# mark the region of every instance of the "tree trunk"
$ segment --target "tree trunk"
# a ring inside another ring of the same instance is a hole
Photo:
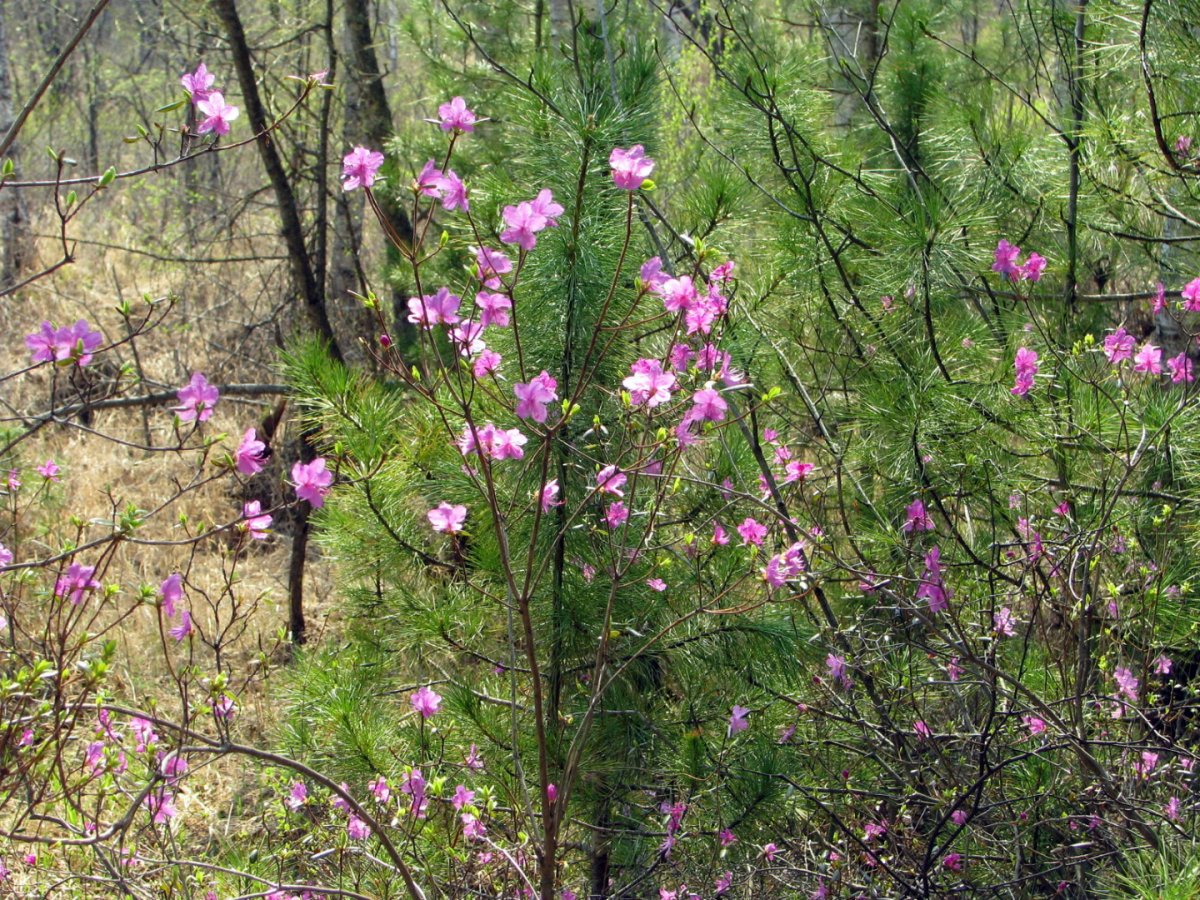
[[[0,287],[16,282],[21,271],[29,264],[32,251],[27,211],[20,190],[0,188]],[[13,123],[13,101],[9,64],[9,50],[5,29],[5,19],[0,15],[0,135],[6,134]],[[13,162],[19,175],[20,169],[20,157],[19,144],[14,141],[7,155]]]

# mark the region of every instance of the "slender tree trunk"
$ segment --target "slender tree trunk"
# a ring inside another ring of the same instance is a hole
[[[305,242],[300,211],[293,185],[288,178],[272,136],[265,131],[269,123],[258,89],[251,53],[235,0],[212,0],[212,6],[224,29],[233,58],[249,123],[254,132],[260,135],[257,145],[276,199],[284,238],[289,257],[294,286],[302,301],[311,326],[328,343],[330,355],[339,363],[343,360],[328,316],[323,286],[317,278],[318,268]],[[288,582],[289,610],[289,627],[294,644],[303,644],[307,638],[303,607],[303,577],[309,527],[309,508],[302,503],[293,534]],[[301,460],[310,462],[316,455],[312,442],[314,433],[304,432],[301,443]]]
[[[0,188],[0,287],[16,282],[21,271],[29,262],[32,251],[28,225],[28,215],[20,190]],[[5,28],[5,17],[0,14],[0,135],[6,134],[13,123],[13,103],[10,73],[10,55]],[[14,142],[7,153],[19,172],[20,156],[19,143]]]

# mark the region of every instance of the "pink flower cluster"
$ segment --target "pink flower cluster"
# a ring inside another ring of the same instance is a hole
[[[30,350],[32,363],[51,362],[61,365],[85,367],[92,361],[93,355],[103,343],[103,337],[99,332],[93,331],[85,320],[80,319],[70,326],[56,329],[50,321],[43,321],[39,329],[25,337],[26,347]]]
[[[992,270],[1006,277],[1012,282],[1026,280],[1036,283],[1040,278],[1047,264],[1047,260],[1035,252],[1031,252],[1026,262],[1022,263],[1019,258],[1021,253],[1020,247],[1010,244],[1007,240],[1001,239],[998,243],[994,255]]]
[[[195,129],[198,134],[213,132],[220,136],[228,135],[230,129],[230,123],[240,115],[240,111],[237,107],[226,104],[223,94],[219,91],[212,89],[216,76],[208,71],[204,63],[200,63],[195,72],[183,74],[180,81],[198,111],[203,117]]]

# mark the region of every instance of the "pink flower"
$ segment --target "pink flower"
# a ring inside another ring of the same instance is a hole
[[[942,863],[943,867],[950,871],[956,872],[961,871],[963,867],[962,856],[958,853],[951,853],[944,857]]]
[[[631,367],[632,374],[623,380],[623,386],[630,391],[630,398],[633,405],[645,405],[649,408],[654,408],[669,401],[676,382],[675,375],[663,371],[661,361],[642,358],[633,363]]]
[[[738,705],[734,705],[731,709],[731,713],[728,726],[728,735],[732,736],[748,729],[749,725],[748,720],[748,715],[751,709]]]
[[[1185,310],[1190,311],[1200,311],[1200,277],[1188,283],[1181,291],[1181,295],[1184,301],[1182,305]]]
[[[480,426],[467,425],[458,441],[459,450],[465,455],[477,453],[485,458],[500,460],[507,459],[523,459],[523,447],[528,439],[517,429],[502,430],[490,422]]]
[[[666,582],[660,578],[651,578],[646,581],[646,584],[653,590],[657,592],[664,592],[667,588]]]
[[[450,331],[449,339],[458,349],[461,356],[469,358],[481,352],[487,347],[482,339],[483,325],[476,322],[464,322],[454,326]]]
[[[1031,252],[1026,263],[1020,266],[1019,271],[1019,275],[1021,279],[1030,281],[1035,283],[1039,281],[1042,274],[1047,264],[1047,260],[1035,252]]]
[[[1165,284],[1160,281],[1156,283],[1155,294],[1152,310],[1155,315],[1165,310],[1167,305],[1166,301]]]
[[[475,792],[467,789],[464,785],[458,784],[452,799],[453,808],[457,811],[461,811],[464,806],[473,805],[475,797]]]
[[[609,465],[600,470],[596,477],[596,491],[601,494],[606,493],[618,497],[624,497],[622,488],[627,482],[627,476],[614,465]]]
[[[1039,735],[1046,731],[1047,726],[1044,720],[1036,716],[1030,715],[1026,715],[1021,718],[1021,722],[1029,731],[1031,735]]]
[[[412,186],[418,195],[439,198],[441,197],[443,185],[443,175],[440,167],[435,160],[429,159],[415,178]]]
[[[243,509],[243,521],[242,526],[254,540],[264,540],[267,536],[267,530],[271,525],[274,518],[270,515],[262,514],[260,500],[245,502]]]
[[[880,823],[868,822],[864,828],[864,840],[869,841],[875,838],[881,837],[887,833],[887,829],[886,822]]]
[[[1001,239],[998,243],[994,255],[994,262],[992,266],[992,270],[1007,277],[1012,281],[1016,281],[1018,277],[1018,265],[1017,260],[1021,252],[1020,247],[1010,244],[1007,240]]]
[[[306,500],[315,508],[321,508],[333,482],[333,474],[327,470],[327,462],[323,457],[319,457],[308,463],[296,462],[291,470],[292,482],[299,500]]]
[[[965,670],[960,666],[958,657],[951,657],[946,666],[947,676],[951,682],[957,682]]]
[[[1134,764],[1135,773],[1142,778],[1148,778],[1153,772],[1157,766],[1159,758],[1158,753],[1150,751],[1142,751],[1140,755],[1140,760]]]
[[[906,518],[901,528],[902,532],[908,534],[934,530],[934,523],[924,504],[920,499],[916,499],[905,508]]]
[[[442,104],[438,107],[438,114],[440,118],[440,129],[446,132],[455,131],[462,133],[473,132],[477,119],[475,115],[466,105],[464,98],[456,96],[450,102]]]
[[[1188,357],[1186,351],[1167,361],[1167,365],[1170,371],[1172,382],[1177,384],[1182,383],[1192,383],[1195,379],[1193,361]]]
[[[723,420],[728,406],[726,402],[715,389],[706,388],[696,392],[693,396],[693,406],[688,415],[693,421],[706,420],[716,422]]]
[[[183,610],[181,614],[181,620],[179,624],[169,629],[169,635],[177,641],[181,641],[192,634],[193,630],[193,626],[191,616],[189,610]]]
[[[957,826],[962,826],[967,823],[969,816],[967,811],[962,809],[957,809],[952,812],[950,817],[952,822]]]
[[[160,585],[159,592],[164,613],[169,618],[175,618],[176,604],[181,601],[183,596],[182,577],[181,573],[172,573]]]
[[[483,839],[486,834],[486,828],[482,823],[474,814],[464,813],[459,816],[463,827],[463,835],[469,841],[478,841]]]
[[[447,211],[453,211],[457,209],[469,212],[468,192],[465,185],[456,173],[451,170],[447,170],[438,182],[438,188],[440,192],[442,207]]]
[[[71,602],[75,605],[82,603],[85,598],[85,592],[95,590],[101,587],[100,582],[94,578],[95,567],[72,563],[65,574],[56,581],[54,592],[55,596],[61,598],[69,595]]]
[[[8,566],[13,562],[14,556],[13,552],[0,543],[0,570]]]
[[[616,529],[627,522],[629,515],[628,509],[624,503],[620,501],[615,501],[607,507],[604,518],[607,527],[611,529]]]
[[[733,875],[732,871],[727,870],[721,876],[716,879],[714,886],[715,894],[720,896],[728,892],[732,885]]]
[[[497,371],[502,361],[501,355],[495,351],[490,349],[484,349],[475,360],[472,371],[475,378],[480,379],[490,375],[497,375]]]
[[[412,694],[410,699],[413,709],[425,720],[439,712],[442,697],[427,686],[423,686]]]
[[[1034,385],[1034,377],[1038,371],[1038,354],[1034,351],[1022,346],[1017,350],[1014,361],[1014,367],[1016,375],[1016,380],[1011,392],[1014,396],[1025,396]]]
[[[550,804],[554,804],[557,800],[558,796],[558,791],[557,786],[553,783],[548,783],[546,789],[546,796],[547,800]]]
[[[409,298],[407,303],[409,311],[407,318],[409,322],[429,330],[436,324],[453,324],[459,322],[458,310],[461,304],[461,298],[449,292],[448,288],[442,287],[435,294]]]
[[[449,534],[457,534],[461,532],[467,513],[467,507],[463,505],[453,505],[443,502],[435,508],[428,511],[427,517],[434,531]]]
[[[1139,679],[1133,676],[1132,672],[1127,667],[1116,667],[1113,673],[1113,678],[1117,685],[1117,697],[1124,696],[1134,703],[1138,702]]]
[[[743,545],[752,545],[761,546],[768,530],[766,526],[761,524],[752,518],[748,517],[737,527],[738,534],[742,537]]]
[[[235,453],[236,469],[244,475],[252,475],[262,470],[265,463],[266,443],[257,439],[256,429],[250,428],[245,433]]]
[[[220,396],[217,388],[209,383],[202,373],[196,372],[191,377],[190,382],[176,392],[180,405],[172,408],[176,411],[181,422],[206,421],[212,416],[214,407]]]
[[[786,484],[798,481],[802,481],[815,470],[816,466],[812,463],[796,460],[787,463],[785,466],[783,483]]]
[[[555,203],[549,190],[542,190],[534,201],[524,201],[514,206],[506,206],[503,210],[503,219],[507,228],[500,236],[500,240],[505,243],[515,244],[527,251],[531,251],[536,245],[536,234],[548,227],[556,226],[557,222],[553,217],[562,214],[564,210],[559,204]]]
[[[196,103],[197,110],[206,117],[197,126],[196,130],[198,134],[213,132],[221,136],[227,135],[230,130],[230,122],[237,118],[241,112],[237,107],[226,104],[222,93],[214,91],[205,99]]]
[[[1162,350],[1147,342],[1134,357],[1134,365],[1133,369],[1135,372],[1153,374],[1162,374]]]
[[[1172,659],[1164,654],[1160,654],[1153,662],[1154,670],[1155,674],[1166,675],[1170,673],[1173,665]]]
[[[190,96],[193,103],[197,104],[208,99],[212,92],[211,88],[215,80],[215,76],[207,70],[206,66],[202,61],[194,73],[185,73],[180,79],[180,83]]]
[[[779,849],[776,844],[772,842],[762,846],[760,855],[766,859],[769,863],[773,863],[779,851]]]
[[[711,543],[717,546],[724,546],[729,544],[729,538],[726,531],[720,523],[715,523]]]
[[[552,479],[545,484],[537,493],[542,514],[548,513],[550,509],[556,506],[561,505],[562,501],[558,499],[560,488],[559,483],[557,479]]]
[[[297,781],[292,786],[288,796],[285,800],[285,804],[290,810],[295,811],[299,810],[306,802],[308,795],[308,790],[303,781]]]
[[[1135,339],[1123,327],[1119,327],[1113,334],[1107,336],[1104,341],[1104,352],[1109,362],[1114,365],[1123,360],[1132,359],[1135,343]]]
[[[849,690],[853,683],[849,675],[846,661],[844,657],[830,653],[827,657],[826,664],[829,670],[831,680],[838,684],[845,690]]]
[[[147,795],[144,801],[152,816],[153,824],[160,825],[165,823],[176,816],[177,812],[174,803],[174,795],[169,793],[165,788],[160,788]]]
[[[661,297],[666,311],[674,313],[686,310],[692,306],[698,299],[698,293],[691,277],[686,274],[677,278],[665,280],[656,291]]]
[[[999,635],[1003,637],[1011,637],[1015,635],[1013,616],[1010,607],[1003,607],[1000,611],[994,614],[994,623],[993,630]]]
[[[612,168],[614,183],[619,189],[633,191],[639,189],[654,169],[656,163],[645,155],[643,145],[638,144],[627,150],[620,148],[613,148],[609,158],[609,163]]]
[[[475,249],[477,264],[477,276],[485,286],[493,290],[499,289],[502,284],[499,276],[511,272],[513,267],[508,257],[502,251],[480,246]]]
[[[949,589],[943,583],[940,564],[940,549],[935,546],[926,555],[924,559],[924,570],[916,593],[917,599],[927,599],[931,613],[936,614],[947,609],[951,593]]]
[[[476,294],[476,305],[480,312],[480,323],[484,328],[494,325],[498,327],[505,327],[510,324],[509,313],[512,307],[511,299],[503,294],[486,291],[481,291]]]
[[[1164,808],[1164,812],[1168,820],[1174,822],[1179,820],[1180,816],[1180,801],[1178,796],[1171,796]]]
[[[35,469],[46,481],[61,481],[58,477],[60,470],[59,466],[52,460],[49,459]]]
[[[557,381],[544,370],[527,383],[518,383],[514,385],[514,392],[519,402],[516,408],[516,415],[520,418],[532,418],[535,422],[544,423],[548,416],[546,404],[558,400],[556,392]]]
[[[361,146],[357,146],[343,158],[343,191],[350,191],[359,188],[370,188],[374,185],[378,171],[386,160],[383,153]]]
[[[368,782],[368,788],[372,793],[377,803],[383,804],[387,803],[391,795],[391,788],[385,776],[380,775]]]
[[[924,720],[915,720],[913,724],[913,729],[915,734],[922,739],[926,739],[932,736],[932,731]]]
[[[348,820],[347,827],[347,834],[350,839],[358,841],[367,839],[370,835],[370,829],[366,822],[354,815],[351,815]]]

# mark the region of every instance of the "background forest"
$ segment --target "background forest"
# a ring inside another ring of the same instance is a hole
[[[1197,688],[1200,683],[1200,420],[1194,373],[1200,354],[1200,102],[1196,0],[741,2],[678,0],[0,0],[0,898],[477,898],[1200,897]]]

